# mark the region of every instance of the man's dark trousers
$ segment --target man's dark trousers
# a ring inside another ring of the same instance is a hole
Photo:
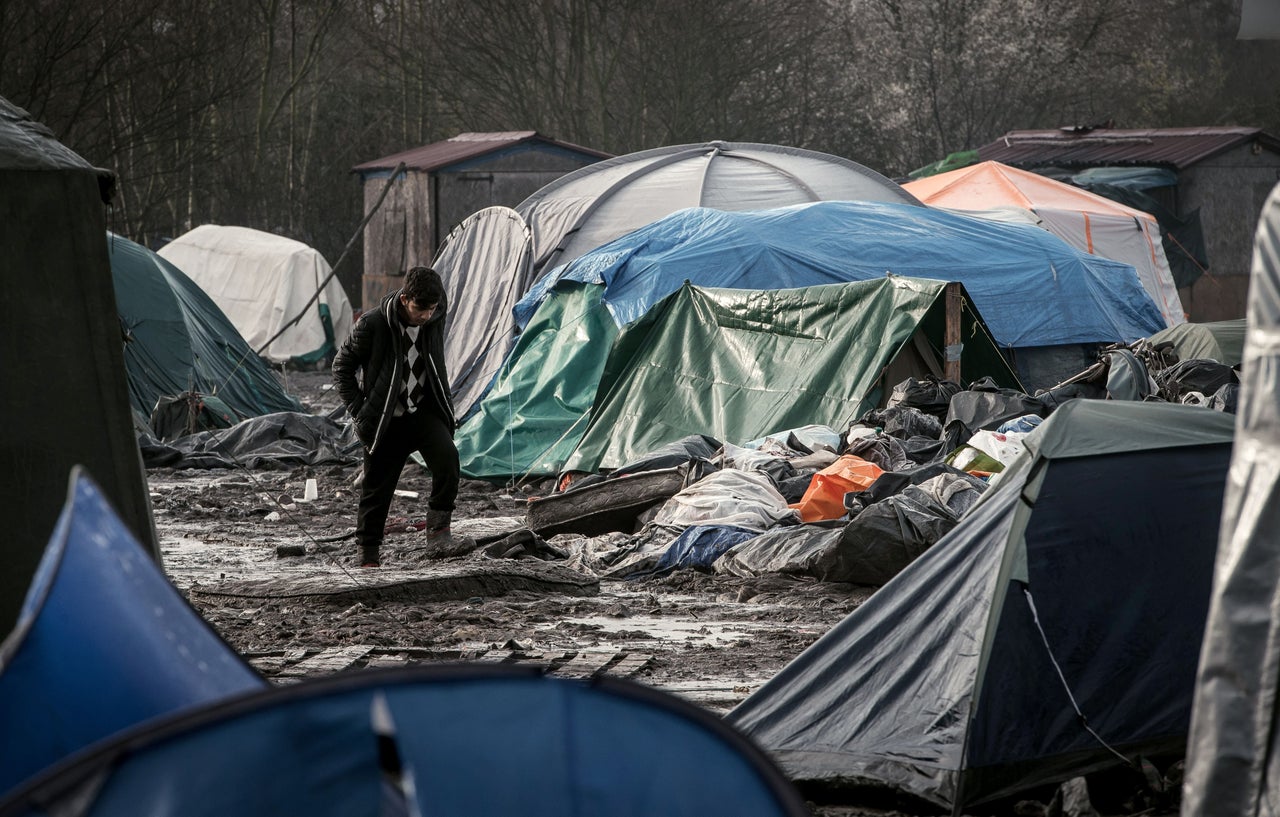
[[[452,441],[452,431],[445,420],[424,408],[412,413],[392,418],[371,455],[366,451],[364,459],[364,474],[358,512],[356,539],[360,545],[381,544],[388,513],[403,467],[414,450],[420,451],[432,475],[432,490],[427,504],[431,510],[453,511],[459,487],[460,471],[458,452]]]

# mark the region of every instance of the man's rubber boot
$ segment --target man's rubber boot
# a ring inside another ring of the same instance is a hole
[[[375,542],[362,543],[360,547],[360,566],[368,568],[381,567],[380,554],[380,541],[373,541]]]
[[[474,551],[477,546],[475,540],[468,537],[454,537],[451,532],[451,511],[429,509],[426,518],[426,552],[436,558],[460,555]]]

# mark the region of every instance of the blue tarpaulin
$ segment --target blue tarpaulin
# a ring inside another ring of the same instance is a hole
[[[727,212],[703,208],[687,208],[611,242],[548,275],[516,305],[517,320],[522,327],[560,280],[605,285],[603,299],[619,327],[632,322],[687,280],[703,288],[780,289],[881,278],[887,274],[962,282],[1000,346],[1016,348],[1085,343],[1131,342],[1165,328],[1165,321],[1142,287],[1133,267],[1077,251],[1055,236],[1037,227],[976,219],[943,210],[874,202],[820,202],[762,211]]]

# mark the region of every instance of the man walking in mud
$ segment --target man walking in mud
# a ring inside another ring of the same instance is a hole
[[[443,556],[454,543],[449,530],[460,481],[459,456],[452,437],[456,427],[444,355],[447,304],[442,280],[435,270],[419,266],[407,271],[402,288],[384,298],[379,307],[362,315],[333,361],[333,378],[338,394],[353,419],[357,435],[364,445],[364,464],[356,532],[361,567],[380,567],[383,531],[399,477],[412,451],[420,452],[433,476],[427,516],[427,548]]]

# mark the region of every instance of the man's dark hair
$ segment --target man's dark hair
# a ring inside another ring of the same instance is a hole
[[[411,300],[420,305],[440,304],[444,299],[445,293],[443,283],[438,273],[429,267],[421,266],[416,266],[409,269],[405,275],[402,291]]]

